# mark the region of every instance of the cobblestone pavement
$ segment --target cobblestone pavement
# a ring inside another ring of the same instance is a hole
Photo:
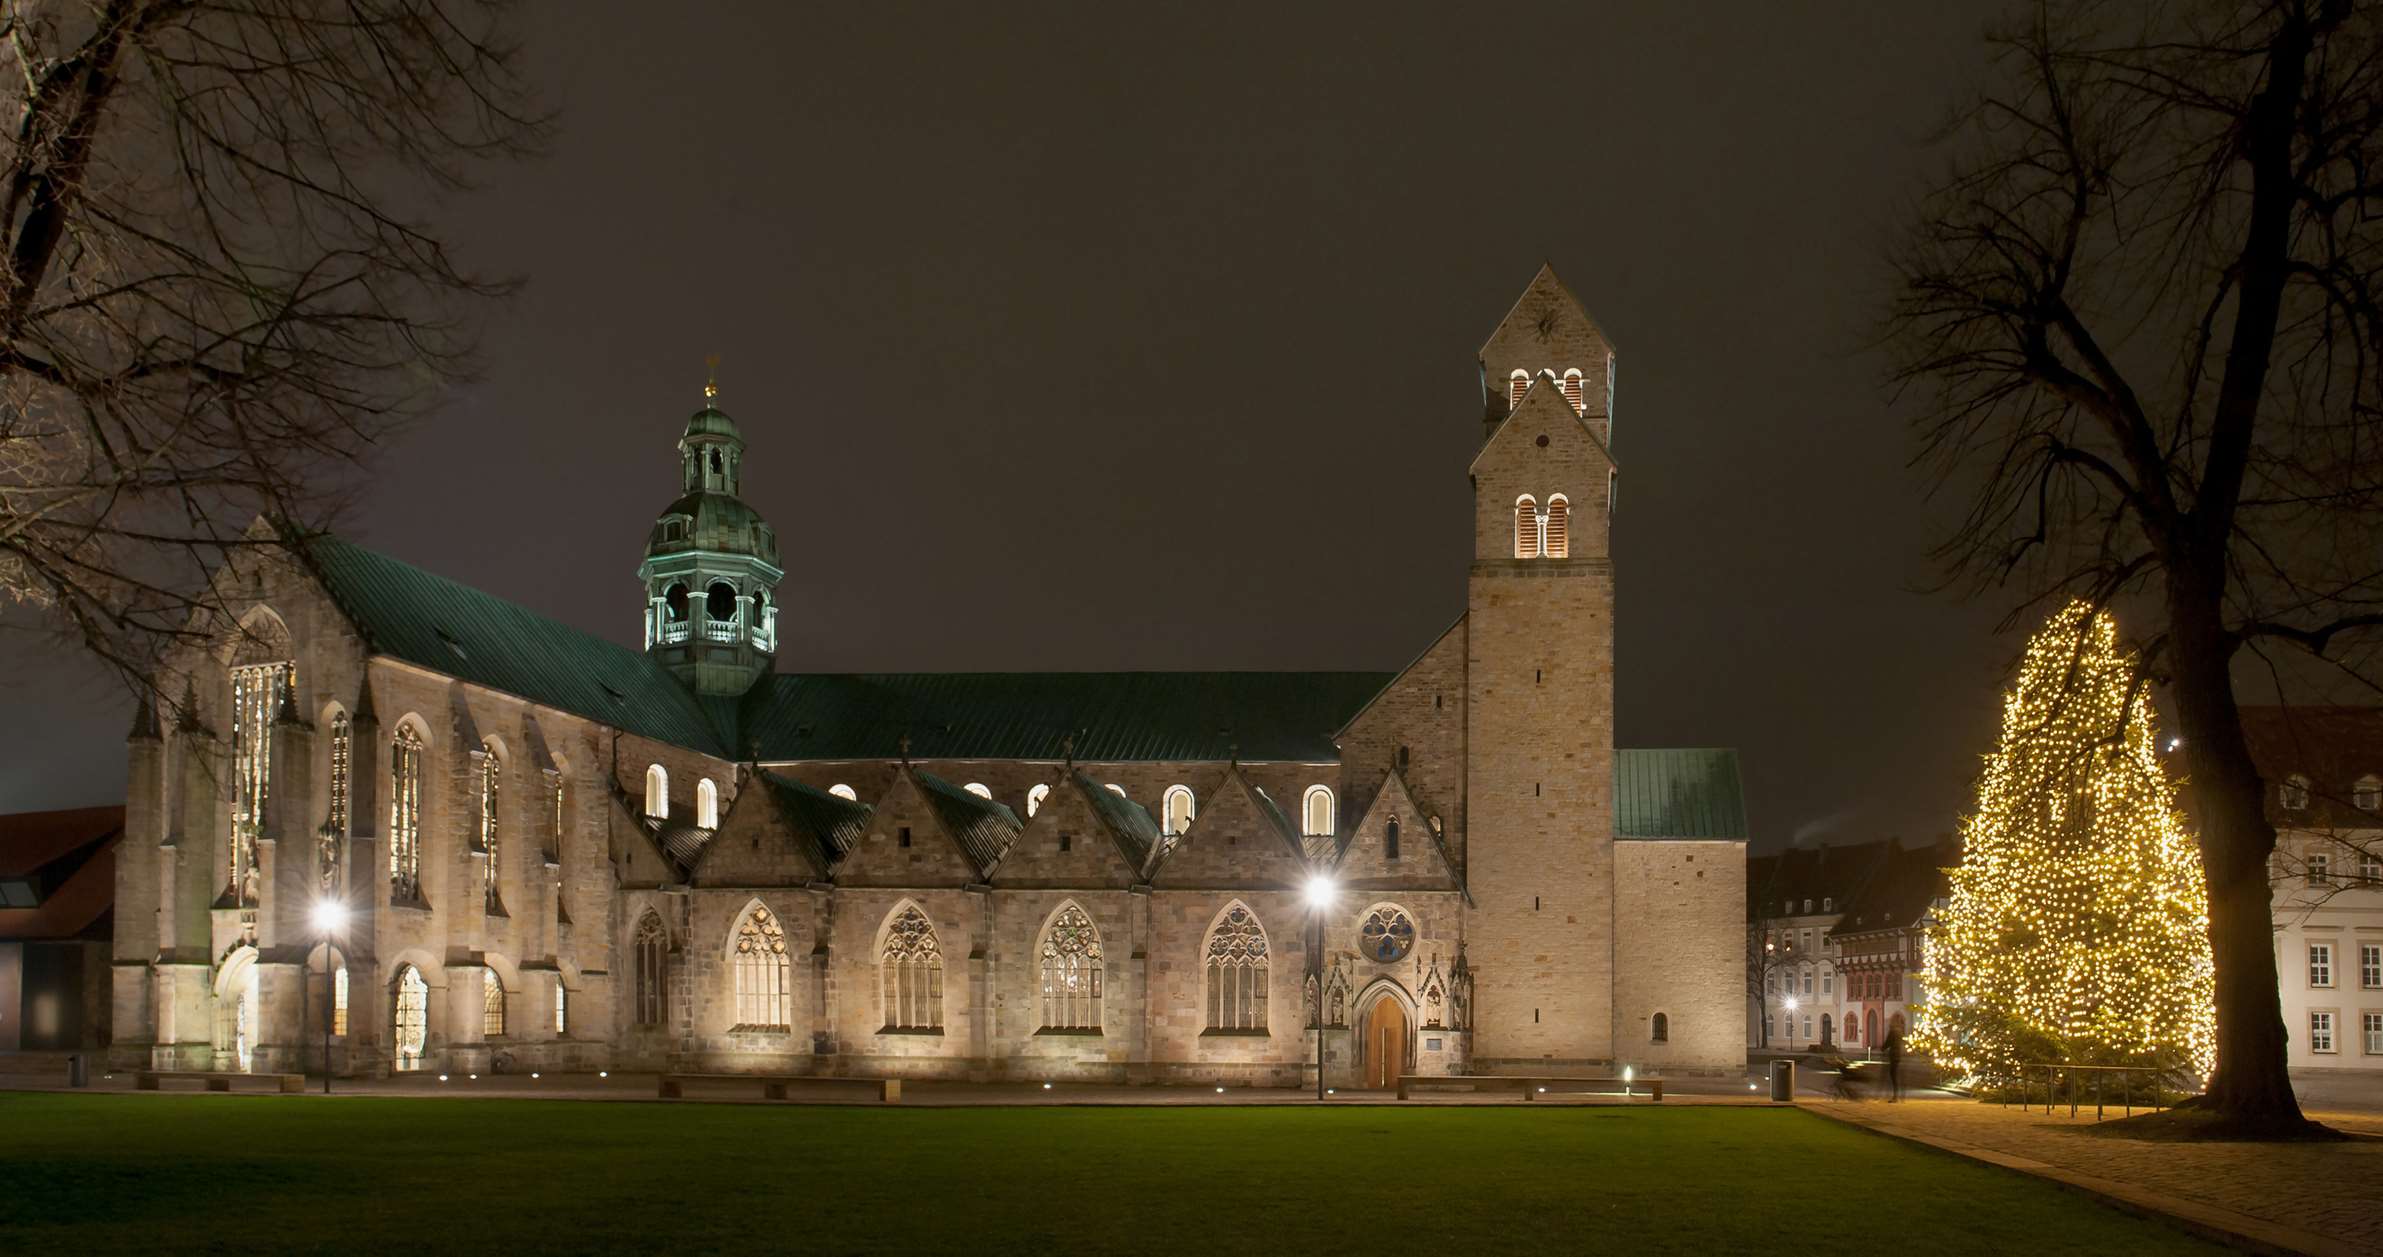
[[[2135,1203],[2241,1231],[2270,1246],[2304,1252],[2383,1254],[2383,1118],[2371,1113],[2311,1111],[2310,1116],[2356,1136],[2351,1142],[2316,1144],[2146,1142],[2093,1134],[2090,1108],[2077,1117],[1960,1101],[1897,1104],[1806,1101],[1808,1109],[1950,1146],[1957,1151],[1987,1150],[2017,1168],[2049,1167],[2054,1177]],[[2182,1202],[2183,1208],[2163,1208],[2163,1202]],[[2267,1227],[2238,1225],[2251,1219]]]

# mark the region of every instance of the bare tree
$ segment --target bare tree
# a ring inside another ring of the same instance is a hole
[[[543,138],[504,32],[511,0],[0,0],[0,71],[15,119],[0,146],[0,610],[25,607],[138,684],[174,638],[222,627],[206,575],[239,548],[274,542],[246,526],[261,514],[300,527],[315,525],[372,444],[468,368],[471,337],[460,304],[506,287],[460,268],[429,225],[428,210],[480,165],[533,150]]]
[[[2345,684],[2375,689],[2370,631],[2383,624],[2383,310],[2383,48],[2377,8],[2332,0],[2126,5],[2088,2],[2041,3],[1994,40],[1996,85],[1955,119],[1939,141],[1952,162],[1900,249],[1889,335],[1906,395],[1920,402],[1921,463],[1967,503],[1941,554],[1958,581],[2021,592],[2014,619],[2072,595],[2126,606],[2151,678],[2164,684],[2178,722],[2208,876],[2217,978],[2218,1063],[2205,1100],[2219,1131],[2289,1134],[2308,1130],[2290,1086],[2274,964],[2267,862],[2276,840],[2236,705],[2231,669],[2294,654]]]

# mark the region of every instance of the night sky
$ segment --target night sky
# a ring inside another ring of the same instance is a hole
[[[385,451],[342,526],[374,547],[632,645],[640,633],[636,566],[650,521],[676,493],[675,440],[717,352],[723,402],[750,442],[744,493],[778,528],[786,561],[780,666],[789,670],[1399,668],[1462,611],[1470,543],[1466,467],[1481,436],[1475,352],[1543,259],[1551,261],[1618,346],[1618,723],[1623,744],[1740,747],[1757,848],[1949,829],[1995,729],[1998,682],[2018,643],[1990,632],[2003,607],[1926,592],[1933,521],[1868,339],[1885,282],[1879,244],[1938,161],[1921,143],[1956,91],[1984,73],[1986,5],[1769,4],[1186,8],[1168,18],[1138,6],[547,4],[531,11],[529,66],[563,128],[546,159],[500,171],[446,218],[465,257],[528,284],[489,319],[484,375]],[[0,644],[0,812],[122,799],[125,698],[20,641]]]

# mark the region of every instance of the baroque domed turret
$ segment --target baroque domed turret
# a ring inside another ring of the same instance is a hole
[[[638,575],[646,590],[645,647],[699,694],[740,695],[773,667],[776,644],[775,586],[782,577],[774,531],[739,495],[744,443],[737,425],[717,404],[717,379],[706,383],[704,406],[689,419],[679,440],[681,495],[662,510],[651,532]]]

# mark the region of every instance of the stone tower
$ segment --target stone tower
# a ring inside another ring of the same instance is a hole
[[[1477,975],[1474,1064],[1493,1070],[1613,1059],[1614,895],[1613,578],[1607,535],[1616,474],[1610,452],[1614,358],[1610,343],[1550,268],[1544,266],[1480,351],[1487,433],[1470,471],[1475,493],[1475,550],[1469,576],[1466,876],[1475,901],[1466,930]]]
[[[646,650],[698,694],[740,696],[773,667],[777,610],[774,589],[782,576],[773,529],[738,496],[744,444],[736,424],[717,405],[717,382],[705,385],[705,406],[690,418],[678,443],[682,495],[660,512],[637,573],[645,588],[644,638]]]

